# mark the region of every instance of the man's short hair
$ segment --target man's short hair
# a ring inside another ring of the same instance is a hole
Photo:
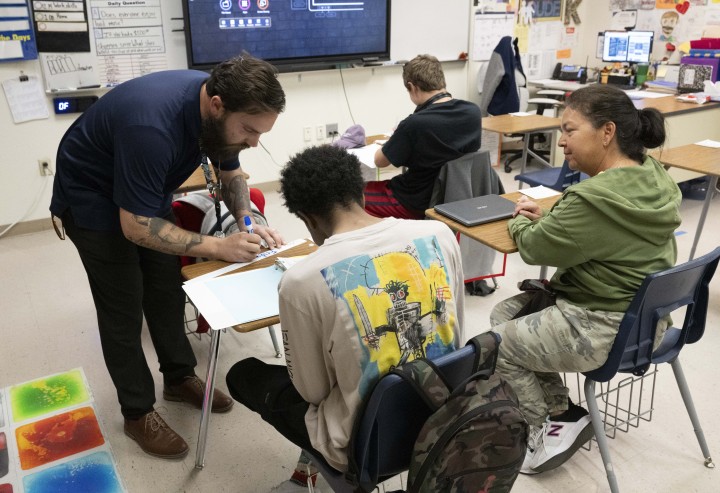
[[[437,58],[431,55],[423,54],[425,55],[419,55],[404,65],[403,70],[403,81],[406,88],[409,89],[408,82],[416,86],[421,90],[427,92],[446,88],[446,84],[441,64]]]
[[[206,83],[206,90],[210,97],[217,95],[221,98],[224,108],[231,112],[242,112],[250,114],[273,113],[279,114],[285,109],[285,94],[277,78],[278,70],[269,63],[243,52],[241,55],[220,63],[215,67]]]
[[[364,184],[361,171],[361,164],[355,155],[350,154],[344,149],[329,145],[322,145],[308,148],[292,157],[281,171],[280,177],[281,193],[284,199],[284,204],[292,214],[300,213],[312,215],[327,219],[331,216],[332,211],[337,208],[346,208],[353,204],[363,205],[363,196]]]

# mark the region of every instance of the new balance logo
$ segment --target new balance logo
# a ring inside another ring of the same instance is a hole
[[[550,423],[548,428],[547,435],[547,436],[551,436],[556,437],[560,436],[560,432],[564,427],[564,425],[560,424],[554,424]]]

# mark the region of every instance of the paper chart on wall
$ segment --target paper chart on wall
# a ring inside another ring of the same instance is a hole
[[[79,88],[85,88],[94,86],[99,87],[100,81],[95,66],[95,57],[90,53],[85,53],[78,52],[74,53],[40,53],[40,59],[41,67],[45,81],[46,90],[53,91],[60,91],[75,90]]]
[[[5,80],[2,84],[8,104],[10,108],[14,123],[20,123],[32,120],[45,119],[49,118],[49,113],[46,99],[43,94],[40,82],[37,77],[33,76],[22,77]]]
[[[98,63],[98,72],[103,83],[113,85],[157,71],[167,70],[167,61],[161,4],[158,0],[139,2],[126,2],[114,4],[105,0],[90,0],[90,12]]]
[[[472,50],[472,60],[481,61],[489,60],[492,54],[494,49],[501,38],[505,36],[512,36],[514,25],[514,14],[512,13],[490,14],[483,14],[477,13],[475,17],[474,36]]]

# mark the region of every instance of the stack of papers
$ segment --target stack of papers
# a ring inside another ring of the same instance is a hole
[[[677,91],[677,81],[656,80],[652,81],[647,81],[644,83],[648,91],[652,91],[657,92],[668,94],[675,94]]]

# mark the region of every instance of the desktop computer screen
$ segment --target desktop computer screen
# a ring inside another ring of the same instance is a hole
[[[649,63],[652,47],[654,33],[651,31],[628,31],[624,32],[614,31],[606,31],[604,34],[603,57],[603,61],[610,62]]]

